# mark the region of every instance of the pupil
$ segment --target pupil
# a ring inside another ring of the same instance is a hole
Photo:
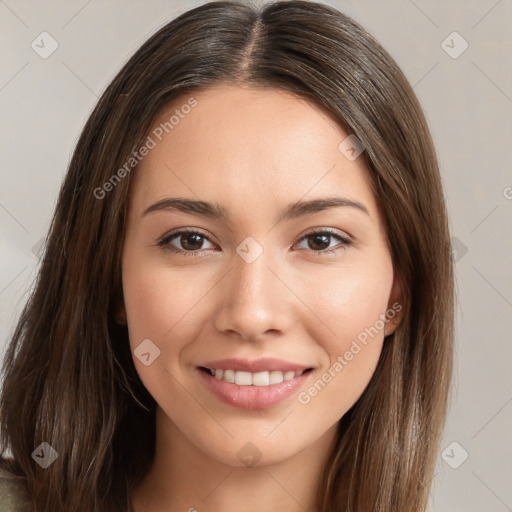
[[[324,234],[317,234],[311,236],[315,241],[314,243],[316,244],[318,240],[322,239],[324,240],[319,242],[320,245],[324,245],[325,246],[318,249],[322,250],[329,246],[329,239],[330,235]],[[312,247],[310,244],[310,248],[315,248],[313,247]]]
[[[202,244],[201,241],[201,235],[195,234],[190,234],[186,235],[182,235],[182,244],[184,248],[188,248],[192,250],[196,250],[199,249]],[[196,241],[192,241],[189,245],[189,241],[194,239],[195,237]],[[198,245],[200,247],[194,247],[194,244]],[[187,242],[183,243],[183,241],[184,240]]]

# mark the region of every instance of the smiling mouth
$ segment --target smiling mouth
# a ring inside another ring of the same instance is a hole
[[[312,367],[297,372],[291,371],[263,371],[259,372],[237,371],[230,369],[218,369],[199,366],[198,369],[219,380],[243,386],[254,386],[263,387],[281,383],[285,381],[289,381],[311,371]]]

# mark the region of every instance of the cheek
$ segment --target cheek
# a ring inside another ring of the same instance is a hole
[[[133,349],[143,339],[150,338],[161,348],[159,341],[167,330],[171,329],[173,321],[172,314],[173,309],[168,307],[169,295],[165,293],[165,288],[161,281],[153,280],[147,271],[137,269],[132,272],[127,267],[123,286],[124,298],[128,321],[128,327],[130,335],[130,343]]]
[[[192,280],[189,272],[183,272],[178,268],[171,269],[160,257],[157,262],[133,250],[123,258],[123,291],[128,323],[129,342],[136,370],[144,385],[157,401],[164,396],[168,407],[185,407],[187,402],[179,403],[182,398],[180,393],[169,393],[170,389],[179,390],[179,383],[183,377],[183,361],[194,345],[191,341],[197,339],[197,332],[203,323],[200,319],[207,317],[204,308],[206,302],[201,300],[206,296],[211,285],[206,276],[196,275]],[[147,345],[157,355],[154,359],[150,356],[150,364],[146,365],[137,355],[141,353],[145,354],[149,351],[141,349]]]
[[[172,410],[184,410],[190,405],[180,392],[180,357],[191,335],[183,330],[190,326],[188,322],[194,315],[193,305],[198,302],[198,288],[157,264],[143,263],[132,253],[123,263],[123,291],[128,323],[129,341],[135,368],[144,386],[161,406],[165,403],[165,408]],[[145,362],[142,355],[149,353]]]
[[[206,280],[198,279],[190,280],[190,276],[175,270],[171,270],[161,262],[144,261],[135,254],[123,259],[123,291],[131,344],[136,344],[138,339],[152,338],[163,347],[166,339],[172,338],[174,332],[187,323],[188,317],[194,315],[194,307],[207,292]]]
[[[378,362],[382,350],[384,335],[384,318],[388,304],[393,275],[391,261],[385,257],[372,263],[338,270],[329,277],[316,281],[315,287],[309,286],[309,293],[304,289],[304,294],[309,296],[308,305],[315,314],[310,325],[310,337],[316,340],[328,357],[327,367],[322,369],[311,387],[305,390],[298,402],[305,405],[311,413],[328,421],[336,421],[357,401],[370,381]]]
[[[366,329],[372,327],[386,311],[393,280],[393,270],[390,258],[384,253],[376,253],[373,257],[333,269],[327,273],[312,275],[307,280],[303,279],[302,295],[317,320],[312,322],[310,326],[313,331],[310,336],[314,339],[323,339],[329,348],[329,353],[338,350],[343,350],[346,344],[350,345],[350,338],[355,338]],[[376,324],[379,330],[384,329],[380,321]]]

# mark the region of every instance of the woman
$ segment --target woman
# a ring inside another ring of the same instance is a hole
[[[425,511],[446,410],[453,351],[453,274],[447,214],[435,152],[423,113],[407,80],[387,52],[354,21],[329,6],[299,1],[271,3],[259,9],[240,2],[213,2],[191,10],[164,26],[135,53],[107,88],[82,132],[62,187],[37,284],[15,330],[5,361],[1,408],[1,439],[4,458],[3,483],[15,500],[33,504],[38,511],[129,511],[265,509],[360,512]]]

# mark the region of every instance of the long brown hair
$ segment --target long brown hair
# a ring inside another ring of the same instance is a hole
[[[362,27],[334,8],[319,3],[298,0],[269,3],[260,8],[244,2],[226,1],[208,3],[185,13],[161,28],[131,57],[104,92],[82,131],[61,189],[36,285],[23,311],[6,352],[0,408],[0,455],[13,451],[12,471],[26,478],[28,491],[38,512],[125,511],[128,491],[140,481],[152,462],[155,446],[155,402],[139,379],[131,357],[127,330],[113,319],[122,294],[121,259],[129,185],[137,166],[123,173],[118,172],[144,141],[156,116],[172,99],[220,83],[276,88],[291,92],[329,110],[337,121],[362,142],[374,190],[384,217],[395,271],[401,276],[405,289],[404,318],[398,329],[386,339],[376,371],[361,397],[340,421],[337,441],[322,478],[318,498],[318,510],[352,512],[423,512],[426,508],[446,412],[452,365],[454,297],[453,269],[447,213],[435,151],[425,118],[411,87],[393,59]],[[35,463],[31,452],[46,441],[59,455],[46,470]],[[123,177],[110,187],[103,186],[115,175]]]

